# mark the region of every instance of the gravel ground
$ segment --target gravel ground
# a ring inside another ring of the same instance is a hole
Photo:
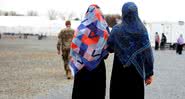
[[[62,60],[61,62],[61,57],[56,54],[56,43],[57,39],[54,37],[50,37],[46,39],[40,40],[36,40],[38,39],[33,37],[28,39],[14,39],[6,37],[7,38],[0,39],[0,99],[71,99],[71,95],[73,80],[68,80],[66,79]],[[146,86],[145,94],[146,98],[144,99],[185,99],[185,76],[184,78],[185,72],[185,52],[183,52],[183,55],[177,55],[174,50],[166,50],[162,51],[154,51],[155,61],[155,66],[154,73],[155,71],[154,82],[150,86]],[[109,93],[108,95],[110,80],[112,65],[113,55],[112,53],[106,61],[107,71],[107,94],[106,99],[109,99]]]

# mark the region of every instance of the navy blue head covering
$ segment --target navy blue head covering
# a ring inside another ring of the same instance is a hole
[[[125,3],[122,8],[122,23],[115,26],[113,28],[111,32],[111,34],[109,38],[108,43],[110,47],[109,48],[110,51],[114,51],[116,56],[117,56],[123,65],[124,66],[132,66],[134,65],[141,76],[144,79],[150,75],[153,75],[153,55],[150,43],[148,36],[148,33],[144,25],[141,21],[138,15],[138,10],[136,5],[132,2],[127,2],[129,3]]]
[[[126,31],[132,33],[141,32],[139,33],[143,32],[142,33],[147,31],[144,25],[141,21],[138,15],[138,10],[136,5],[132,2],[127,2],[129,3],[125,3],[122,8],[122,23],[124,26]]]

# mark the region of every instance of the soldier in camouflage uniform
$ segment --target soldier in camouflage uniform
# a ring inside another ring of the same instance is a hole
[[[64,68],[66,72],[66,74],[68,79],[71,79],[71,73],[70,69],[68,65],[69,60],[70,46],[71,42],[73,37],[74,31],[75,30],[71,29],[71,25],[70,21],[66,21],[65,26],[66,24],[66,28],[62,29],[58,36],[58,40],[57,47],[58,53],[60,56],[61,54],[64,62]]]

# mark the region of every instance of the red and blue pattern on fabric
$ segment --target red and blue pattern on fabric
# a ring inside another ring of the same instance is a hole
[[[85,18],[81,23],[75,32],[74,35],[71,45],[70,55],[70,59],[69,64],[72,70],[73,74],[75,74],[80,70],[85,67],[86,68],[90,71],[96,68],[97,65],[99,64],[103,57],[107,55],[108,53],[106,49],[107,47],[107,42],[109,35],[109,31],[108,26],[98,6],[96,5],[90,5],[86,13]]]

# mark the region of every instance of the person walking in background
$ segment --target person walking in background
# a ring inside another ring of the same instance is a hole
[[[160,49],[163,50],[167,41],[167,39],[165,35],[164,34],[163,32],[162,34],[160,46]]]
[[[154,64],[153,54],[148,35],[148,33],[144,25],[141,21],[138,15],[138,10],[136,5],[132,2],[128,2],[123,5],[122,10],[122,23],[115,26],[113,28],[111,32],[110,36],[108,40],[108,50],[115,53],[114,56],[113,66],[111,79],[110,84],[110,99],[124,99],[128,98],[131,99],[135,99],[137,96],[137,99],[144,99],[144,80],[146,85],[147,85],[151,84],[153,76],[153,62]]]
[[[61,30],[58,36],[58,40],[57,47],[58,53],[60,56],[61,54],[64,62],[64,68],[66,73],[67,79],[71,79],[72,75],[71,76],[71,71],[68,65],[69,59],[70,46],[74,33],[74,31],[71,27],[71,23],[70,21],[66,21],[65,24],[66,26],[67,27]]]
[[[74,37],[72,41],[70,55],[70,61],[69,63],[73,72],[74,76],[74,82],[72,95],[72,99],[105,99],[106,78],[106,72],[104,60],[108,55],[108,51],[106,50],[107,46],[107,42],[109,35],[109,29],[107,24],[98,5],[93,4],[89,6],[84,19],[79,26],[76,31],[74,35]]]
[[[159,48],[160,38],[158,32],[156,32],[155,37],[155,50],[158,50]]]
[[[183,47],[184,41],[182,33],[177,40],[177,47],[176,51],[178,54],[182,54]]]

